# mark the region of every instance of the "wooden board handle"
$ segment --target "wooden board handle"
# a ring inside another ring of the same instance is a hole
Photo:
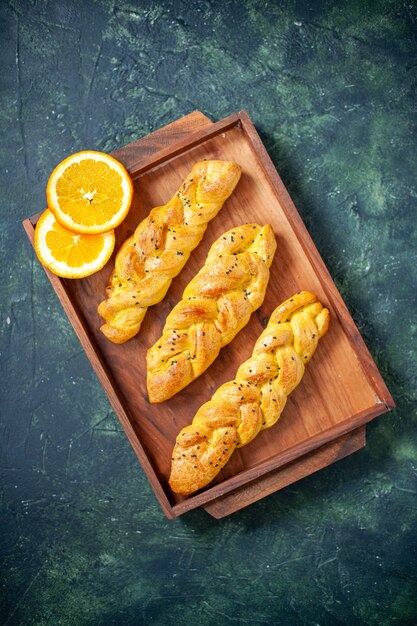
[[[365,426],[361,426],[354,431],[345,435],[294,461],[253,481],[237,490],[210,502],[202,507],[214,518],[221,519],[307,476],[349,455],[365,446],[366,433]]]

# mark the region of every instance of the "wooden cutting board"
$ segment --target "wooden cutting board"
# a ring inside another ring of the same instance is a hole
[[[204,238],[179,276],[174,280],[165,300],[149,310],[139,335],[122,346],[111,344],[99,331],[101,321],[96,312],[112,268],[112,261],[100,272],[82,280],[63,280],[46,271],[133,447],[167,517],[172,518],[200,505],[215,517],[221,518],[365,446],[365,423],[395,405],[349,313],[247,114],[241,112],[214,124],[199,112],[195,112],[113,153],[129,170],[135,185],[134,201],[128,217],[116,232],[116,250],[151,208],[167,202],[189,172],[194,162],[202,158],[222,158],[237,161],[242,167],[242,177],[234,193],[208,228]],[[171,454],[176,435],[183,426],[190,423],[198,407],[209,398],[220,384],[233,378],[239,364],[250,355],[254,343],[274,308],[282,301],[300,289],[312,290],[331,311],[330,331],[322,341],[300,385],[290,397],[282,417],[274,428],[262,432],[251,444],[236,452],[217,479],[204,490],[187,498],[172,494],[168,485]],[[147,398],[145,359],[146,351],[160,335],[167,314],[179,299],[185,286],[202,265],[211,244],[224,231],[245,222],[271,223],[277,238],[278,248],[271,270],[271,278],[264,304],[230,345],[224,348],[215,363],[195,382],[172,399],[160,405],[150,405]],[[25,220],[24,226],[31,241],[39,214]]]

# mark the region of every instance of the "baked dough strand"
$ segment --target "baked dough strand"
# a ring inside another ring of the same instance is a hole
[[[296,294],[275,309],[266,328],[257,340],[251,357],[239,367],[235,380],[225,383],[216,391],[211,400],[201,406],[190,425],[182,429],[177,438],[172,457],[172,465],[169,483],[173,491],[180,494],[188,495],[206,486],[223,468],[236,448],[246,445],[262,430],[275,425],[283,410],[288,396],[299,383],[303,375],[305,366],[314,354],[319,340],[327,331],[329,324],[329,313],[311,292],[302,291]]]
[[[147,379],[149,399],[153,403],[167,400],[202,374],[217,357],[221,348],[230,342],[247,323],[251,315],[263,302],[269,277],[269,269],[277,245],[271,225],[246,224],[232,229],[225,233],[212,245],[204,266],[186,287],[182,299],[168,315],[162,336],[147,352]]]
[[[108,339],[116,343],[123,343],[136,335],[139,330],[148,307],[162,301],[173,279],[182,269],[189,257],[192,250],[199,244],[207,227],[208,222],[216,216],[223,204],[233,191],[241,175],[241,168],[236,163],[216,160],[205,160],[195,164],[190,174],[172,199],[164,206],[154,208],[147,217],[137,227],[133,235],[126,240],[116,256],[115,269],[111,276],[106,292],[107,299],[99,304],[98,313],[106,322],[100,329]]]

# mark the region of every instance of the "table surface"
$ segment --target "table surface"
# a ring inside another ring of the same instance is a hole
[[[416,623],[417,512],[416,315],[415,276],[417,242],[416,63],[417,7],[413,1],[281,2],[254,0],[125,2],[81,0],[32,1],[12,0],[0,4],[2,51],[0,56],[1,264],[1,443],[0,560],[3,577],[0,612],[4,624],[44,625],[137,624],[175,625],[270,624],[410,626]],[[110,151],[132,141],[197,108],[214,121],[243,108],[248,111],[351,312],[397,404],[397,409],[373,422],[367,427],[367,446],[363,450],[219,522],[199,509],[172,521],[166,520],[96,377],[21,227],[21,220],[45,207],[45,186],[51,169],[68,154],[85,148]]]

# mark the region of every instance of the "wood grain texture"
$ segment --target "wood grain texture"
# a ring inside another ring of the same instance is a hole
[[[241,488],[215,500],[207,504],[203,507],[209,514],[218,519],[225,517],[281,489],[342,459],[365,446],[365,425],[319,448],[256,480]]]
[[[135,190],[134,199],[129,216],[116,232],[116,250],[152,207],[166,202],[197,160],[205,158],[237,161],[242,167],[242,177],[233,195],[226,203],[218,217],[210,224],[204,238],[181,273],[173,282],[164,301],[150,309],[138,336],[121,346],[109,343],[99,331],[100,322],[96,310],[107,283],[108,267],[93,276],[78,281],[62,280],[47,273],[68,315],[144,469],[166,516],[172,517],[212,501],[286,464],[355,429],[395,405],[344,303],[247,115],[241,112],[214,124],[196,114],[184,126],[196,130],[191,135],[183,134],[177,121],[172,146],[167,147],[168,129],[146,144],[147,158],[140,155],[140,142],[115,153],[134,176]],[[249,356],[256,339],[274,308],[289,295],[303,289],[311,291],[330,309],[331,323],[329,332],[317,350],[313,364],[290,399],[279,423],[267,433],[261,433],[252,444],[238,452],[211,486],[196,495],[185,499],[172,493],[167,485],[172,448],[177,434],[219,385],[233,377],[240,363]],[[157,407],[151,406],[147,398],[145,362],[146,351],[160,335],[167,314],[181,297],[184,287],[201,267],[211,244],[225,230],[250,221],[273,224],[278,246],[265,302],[248,324],[203,375],[177,396]],[[25,221],[26,232],[32,236],[36,217]],[[149,153],[157,144],[162,147],[161,151]]]

